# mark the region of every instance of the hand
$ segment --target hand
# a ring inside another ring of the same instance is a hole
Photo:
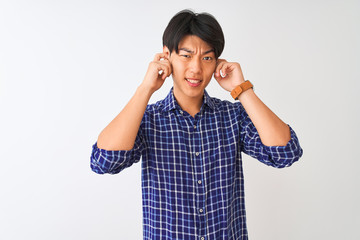
[[[233,62],[228,62],[224,59],[218,59],[216,68],[214,73],[214,77],[222,88],[230,92],[237,86],[244,82],[245,82],[241,68],[239,63]]]
[[[152,93],[158,90],[163,84],[166,78],[170,76],[172,72],[172,68],[171,64],[167,58],[165,53],[159,53],[155,55],[154,60],[150,63],[146,74],[143,81],[142,85],[149,89]]]

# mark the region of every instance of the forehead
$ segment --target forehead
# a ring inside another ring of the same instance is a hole
[[[196,52],[196,51],[200,50],[200,52],[204,52],[213,49],[209,44],[197,36],[193,35],[187,35],[183,37],[179,43],[178,47],[179,51],[181,48],[185,48]]]

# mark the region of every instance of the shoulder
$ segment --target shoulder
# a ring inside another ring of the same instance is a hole
[[[168,112],[174,109],[175,109],[175,100],[173,96],[172,89],[171,89],[167,96],[163,99],[156,102],[152,104],[148,104],[146,108],[145,113],[147,115],[160,115],[163,113]]]
[[[162,115],[165,110],[165,105],[164,100],[161,100],[154,103],[150,104],[147,105],[144,115],[144,117],[153,117],[157,115]]]
[[[211,98],[214,106],[214,108],[216,111],[225,112],[230,112],[241,113],[244,109],[242,105],[239,101],[233,102],[231,102],[227,100],[222,100],[217,98],[213,98],[213,97]]]

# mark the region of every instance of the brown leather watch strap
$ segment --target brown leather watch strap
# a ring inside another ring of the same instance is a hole
[[[231,91],[231,96],[236,100],[237,100],[241,93],[251,88],[253,88],[253,87],[252,83],[248,80],[246,80],[246,81],[237,86],[236,88]]]

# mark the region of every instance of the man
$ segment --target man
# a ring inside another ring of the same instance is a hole
[[[290,127],[279,119],[255,94],[249,81],[245,81],[239,64],[219,58],[224,48],[224,36],[220,26],[213,16],[205,13],[196,14],[188,10],[184,10],[175,15],[168,24],[163,36],[163,52],[156,54],[154,60],[150,63],[144,79],[131,99],[125,107],[100,134],[97,141],[93,146],[91,161],[92,170],[100,174],[107,173],[116,174],[142,159],[143,223],[143,239],[248,239],[246,221],[241,151],[268,165],[278,168],[289,166],[301,157],[302,151],[295,133]],[[213,75],[220,86],[236,99],[235,103],[210,97],[205,90]],[[168,76],[173,77],[173,87],[165,99],[154,104],[147,104],[152,94],[162,86]]]

